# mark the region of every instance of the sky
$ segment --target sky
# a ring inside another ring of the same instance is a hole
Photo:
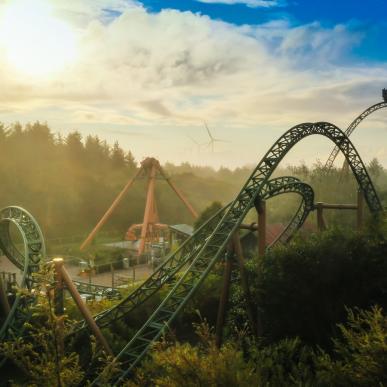
[[[7,124],[17,121],[24,123],[38,121],[46,122],[54,131],[64,135],[77,129],[83,136],[96,135],[112,144],[117,140],[125,150],[130,150],[139,161],[148,156],[175,163],[187,161],[193,164],[234,167],[257,164],[275,140],[288,129],[302,122],[330,121],[344,130],[355,117],[368,107],[382,100],[381,89],[387,86],[387,0],[381,0],[187,0],[10,0],[0,0],[0,122]],[[383,109],[369,116],[353,134],[352,140],[366,163],[376,156],[387,167],[387,113]],[[333,147],[327,139],[312,137],[297,145],[284,160],[285,164],[324,162]],[[205,122],[216,140],[212,152]]]

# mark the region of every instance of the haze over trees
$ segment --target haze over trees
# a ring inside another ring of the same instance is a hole
[[[71,235],[85,235],[97,222],[129,179],[135,174],[141,160],[135,160],[130,150],[124,151],[116,141],[112,146],[97,136],[88,135],[84,139],[79,132],[74,131],[65,136],[52,132],[46,123],[37,122],[23,126],[16,122],[9,127],[0,124],[0,180],[3,188],[0,192],[0,207],[11,205],[20,205],[32,213],[41,225],[47,238]],[[166,163],[163,167],[197,210],[201,212],[215,201],[225,204],[234,198],[253,169],[253,165],[234,169],[222,168],[215,170],[211,167],[193,166],[188,163],[177,165]],[[282,167],[276,171],[274,175],[293,175],[312,185],[316,194],[316,201],[339,202],[356,202],[356,183],[350,175],[342,177],[339,184],[340,171],[334,168],[328,175],[323,173],[323,166],[318,163],[311,168],[305,165]],[[114,233],[122,237],[130,224],[142,222],[145,200],[146,180],[139,180],[132,187],[103,230]],[[193,224],[193,219],[180,202],[176,200],[173,193],[164,181],[157,181],[156,194],[161,221],[168,224],[183,223]],[[287,222],[295,211],[299,198],[291,194],[274,198],[268,202],[269,222]],[[382,197],[387,189],[387,173],[375,158],[369,165],[369,171]],[[328,220],[351,225],[355,214],[349,214],[344,218],[332,212],[326,215]],[[255,215],[250,216],[255,221]]]

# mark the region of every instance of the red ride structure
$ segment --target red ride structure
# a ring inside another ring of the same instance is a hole
[[[118,195],[109,208],[82,244],[79,250],[84,250],[92,241],[98,232],[107,221],[130,188],[137,179],[145,177],[148,181],[147,186],[147,194],[144,215],[142,224],[134,224],[127,230],[126,237],[127,240],[137,240],[136,230],[140,230],[138,253],[140,255],[144,253],[147,243],[158,242],[160,237],[166,234],[168,225],[159,223],[159,219],[155,196],[155,191],[156,179],[160,177],[166,181],[194,218],[198,217],[197,213],[188,201],[163,170],[158,160],[150,156],[141,162],[141,166],[133,178],[129,180],[123,189]]]

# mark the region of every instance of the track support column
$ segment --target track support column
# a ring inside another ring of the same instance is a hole
[[[357,231],[361,231],[363,227],[364,219],[364,198],[362,190],[359,188],[357,192]]]
[[[259,320],[257,325],[254,315],[251,300],[251,296],[249,288],[247,275],[246,273],[243,253],[238,230],[233,236],[233,246],[237,259],[239,267],[241,278],[241,283],[244,295],[246,301],[247,313],[251,329],[253,335],[257,334],[260,335],[262,331],[260,322]]]
[[[62,274],[63,264],[63,258],[53,258],[54,268],[54,277],[55,281],[54,296],[54,306],[55,316],[59,317],[64,315],[64,287]],[[56,319],[56,325],[55,330],[57,334],[58,341],[57,344],[59,352],[62,356],[64,353],[64,322],[62,318]]]
[[[62,279],[73,299],[77,305],[85,320],[91,330],[99,342],[103,347],[108,354],[113,356],[113,353],[110,347],[102,333],[100,329],[94,320],[89,310],[80,296],[80,295],[70,277],[64,266],[63,265],[60,267]]]
[[[227,302],[229,297],[229,291],[231,279],[232,266],[233,256],[233,251],[231,243],[227,249],[225,266],[223,276],[223,285],[221,293],[220,298],[218,309],[217,319],[216,326],[216,345],[219,349],[222,342],[223,334],[223,330],[225,319]]]
[[[111,281],[113,290],[115,286],[115,272],[113,264],[110,264],[111,276]]]
[[[64,291],[62,273],[62,269],[64,262],[63,263],[63,258],[55,258],[53,259],[54,267],[54,276],[55,280],[54,297],[54,303],[55,313],[58,317],[64,314]]]
[[[323,215],[323,204],[325,204],[321,202],[317,202],[315,206],[315,207],[317,211],[317,227],[319,232],[325,231],[326,227]]]
[[[260,257],[264,256],[266,248],[266,201],[264,200],[258,199],[258,201],[255,206],[257,211],[258,217],[258,256]]]
[[[2,280],[1,275],[0,278],[0,304],[3,311],[5,318],[10,312],[10,308],[11,310],[8,300],[7,293]]]

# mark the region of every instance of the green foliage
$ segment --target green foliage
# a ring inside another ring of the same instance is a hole
[[[338,386],[382,386],[387,385],[387,318],[383,313],[382,308],[375,307],[370,310],[364,310],[348,311],[348,323],[339,325],[341,337],[334,340],[334,344],[335,352],[334,357],[324,354],[319,358],[319,373],[320,377],[327,385]]]
[[[87,301],[87,306],[92,315],[95,315],[114,306],[119,300],[110,300],[105,298],[98,301],[92,299]],[[74,302],[72,298],[66,298],[65,301],[65,306],[66,318],[74,321],[77,320],[82,320],[82,316],[78,308]]]
[[[214,215],[221,209],[223,208],[223,206],[220,202],[216,201],[210,204],[207,208],[204,209],[204,210],[199,216],[196,220],[194,224],[194,229],[196,230],[209,219]]]
[[[173,387],[188,386],[186,387],[207,386],[249,386],[256,385],[256,378],[253,364],[246,362],[243,357],[243,353],[230,343],[224,346],[219,350],[215,344],[215,338],[206,324],[196,325],[196,332],[199,337],[199,344],[195,347],[188,344],[181,344],[177,343],[171,347],[166,341],[162,342],[155,347],[150,360],[147,360],[142,368],[137,374],[134,381],[128,383],[127,386],[148,386]]]
[[[183,312],[177,317],[173,331],[175,337],[180,340],[188,341],[194,343],[198,340],[192,328],[192,324],[200,323],[204,319],[213,327],[216,323],[219,300],[219,295],[221,291],[222,282],[221,277],[218,272],[220,272],[220,268],[215,268],[214,272],[209,274],[193,298],[188,303]]]
[[[287,247],[283,247],[272,250],[260,261],[250,262],[248,266],[252,296],[263,322],[265,336],[269,343],[288,337],[299,337],[308,343],[326,348],[331,346],[330,337],[337,331],[336,324],[345,321],[346,315],[345,307],[354,307],[367,308],[376,304],[386,307],[385,290],[387,286],[387,241],[370,235],[349,234],[342,231],[330,231],[320,235],[313,235],[304,240],[300,239],[293,242]],[[237,300],[236,308],[240,308]]]
[[[251,338],[238,335],[236,340],[230,340],[218,350],[215,344],[215,337],[206,323],[196,325],[196,333],[199,339],[198,345],[193,346],[187,343],[169,342],[165,339],[154,347],[151,355],[137,372],[133,380],[127,383],[127,387],[142,386],[209,386],[297,386],[313,387],[318,386],[346,387],[353,386],[381,386],[387,383],[387,370],[385,366],[387,359],[387,319],[380,308],[374,308],[368,311],[348,311],[348,323],[340,325],[340,337],[334,339],[335,351],[332,356],[321,350],[315,350],[301,342],[298,338],[281,340],[271,345],[266,345]]]
[[[256,365],[257,380],[260,380],[259,386],[314,386],[318,385],[316,378],[316,369],[318,365],[318,358],[315,351],[311,348],[305,345],[297,338],[293,339],[284,339],[272,345],[259,347],[253,352],[252,356]]]
[[[30,317],[23,322],[22,334],[16,337],[12,337],[0,343],[0,359],[7,359],[6,373],[1,368],[2,376],[1,383],[9,383],[6,385],[38,387],[71,386],[85,385],[89,382],[85,379],[89,369],[82,364],[85,357],[87,364],[97,363],[104,371],[103,380],[107,381],[117,370],[117,364],[111,364],[111,358],[105,356],[104,352],[97,351],[94,339],[88,336],[81,346],[76,347],[77,352],[71,350],[73,343],[64,338],[70,333],[72,321],[66,315],[60,316],[55,314],[54,309],[53,276],[53,268],[49,263],[38,273],[34,275],[34,300],[31,304],[31,295],[25,290],[20,293],[25,299],[23,303],[24,307],[23,314]],[[108,306],[102,302],[101,306]],[[88,357],[84,355],[89,351]]]
[[[384,172],[384,168],[383,167],[377,159],[378,158],[373,158],[368,165],[368,170],[369,174],[374,178],[372,179],[376,180],[375,183],[379,183],[379,178],[383,176]]]
[[[14,369],[14,376],[8,381],[25,386],[36,386],[49,387],[62,385],[67,386],[77,386],[82,380],[84,374],[80,367],[79,362],[78,355],[74,353],[66,356],[61,356],[58,361],[53,345],[54,345],[51,332],[45,328],[38,329],[30,329],[31,334],[35,335],[33,343],[21,338],[11,341],[0,343],[0,355],[5,356],[15,364],[18,370]]]
[[[263,386],[330,386],[334,387],[367,386],[384,386],[387,382],[387,318],[380,307],[374,307],[369,310],[348,310],[346,324],[339,324],[338,336],[333,339],[334,351],[331,355],[321,350],[314,350],[310,347],[303,344],[298,338],[281,340],[277,343],[267,346],[258,346],[252,355],[257,366],[257,376]]]
[[[50,268],[47,267],[35,277],[36,281],[36,302],[25,310],[25,314],[30,314],[31,318],[25,321],[23,327],[23,335],[16,338],[7,340],[0,343],[0,358],[5,358],[12,363],[15,368],[12,377],[7,381],[25,386],[77,386],[84,377],[84,372],[80,367],[78,354],[74,353],[64,353],[63,338],[66,333],[64,316],[56,316],[53,311],[53,304],[51,284],[52,276]]]

